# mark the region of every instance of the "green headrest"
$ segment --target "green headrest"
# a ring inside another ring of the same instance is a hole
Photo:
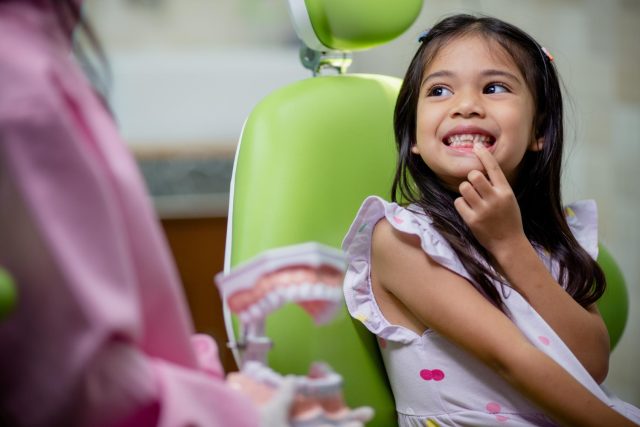
[[[372,75],[352,74],[311,78],[296,82],[271,93],[254,108],[245,125],[236,159],[232,190],[228,251],[230,268],[269,249],[312,241],[338,248],[365,197],[372,194],[386,196],[393,180],[396,159],[392,122],[393,110],[401,82],[398,78]],[[269,354],[269,366],[281,373],[306,374],[312,361],[324,361],[344,377],[344,399],[353,407],[369,405],[375,408],[377,414],[368,427],[387,427],[396,424],[394,403],[374,337],[358,322],[352,320],[344,306],[329,324],[317,327],[300,306],[290,304],[273,313],[266,321],[266,333],[273,341],[274,345]],[[227,326],[231,340],[236,341],[237,334],[229,328],[231,322],[227,315]]]
[[[424,0],[289,0],[289,4],[296,29],[301,39],[312,49],[321,50],[307,41],[306,36],[300,33],[309,22],[318,41],[328,49],[343,51],[361,50],[370,48],[387,42],[395,38],[408,29],[418,16]],[[305,17],[304,8],[308,16]]]

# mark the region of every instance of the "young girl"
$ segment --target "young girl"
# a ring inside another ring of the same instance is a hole
[[[395,109],[395,131],[400,158],[392,190],[392,204],[374,196],[364,202],[343,244],[351,262],[345,281],[345,295],[350,313],[376,334],[395,397],[400,425],[565,425],[622,426],[640,422],[640,411],[611,395],[599,385],[607,375],[609,350],[608,333],[595,304],[605,289],[604,275],[594,260],[597,254],[596,211],[593,202],[578,202],[563,210],[559,191],[563,143],[562,97],[551,55],[528,35],[510,24],[491,18],[456,15],[440,22],[421,38],[421,44],[409,67]]]

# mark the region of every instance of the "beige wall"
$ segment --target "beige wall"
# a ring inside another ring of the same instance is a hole
[[[594,198],[600,206],[600,236],[619,262],[628,282],[631,305],[629,323],[621,342],[612,355],[608,385],[612,390],[636,405],[640,405],[640,273],[640,187],[637,172],[640,156],[640,2],[635,0],[427,0],[423,12],[414,26],[402,37],[388,45],[355,55],[353,71],[401,75],[416,47],[415,36],[441,16],[460,11],[480,12],[507,20],[527,30],[552,52],[567,89],[569,142],[564,188],[565,202],[586,198]],[[116,113],[132,146],[143,143],[223,145],[232,147],[240,132],[242,122],[256,101],[275,88],[309,75],[299,65],[284,0],[121,0],[95,1],[89,2],[89,11],[103,36],[114,65]],[[225,119],[215,123],[215,114],[201,114],[205,111],[218,111]],[[148,104],[154,104],[157,111],[149,111]],[[170,129],[161,127],[169,119]]]

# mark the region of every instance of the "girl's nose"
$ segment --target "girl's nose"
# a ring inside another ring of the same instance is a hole
[[[465,118],[477,116],[478,117],[484,117],[485,111],[479,94],[473,93],[459,93],[456,96],[454,105],[451,110],[451,117],[461,117]]]

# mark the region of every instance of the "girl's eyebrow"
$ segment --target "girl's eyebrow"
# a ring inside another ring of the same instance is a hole
[[[442,70],[430,74],[423,79],[421,83],[421,87],[429,80],[438,77],[452,77],[456,74],[451,71],[447,70]]]
[[[487,69],[489,70],[484,70],[481,74],[481,75],[486,76],[491,76],[489,77],[496,76],[504,77],[506,78],[514,81],[520,83],[520,79],[514,74],[507,71],[494,69]]]
[[[507,71],[496,69],[488,69],[484,70],[480,73],[482,76],[491,77],[497,76],[500,77],[504,77],[517,83],[521,83],[520,79],[514,74]],[[421,87],[429,80],[434,78],[443,77],[455,77],[455,72],[448,70],[442,70],[431,73],[422,80]]]

